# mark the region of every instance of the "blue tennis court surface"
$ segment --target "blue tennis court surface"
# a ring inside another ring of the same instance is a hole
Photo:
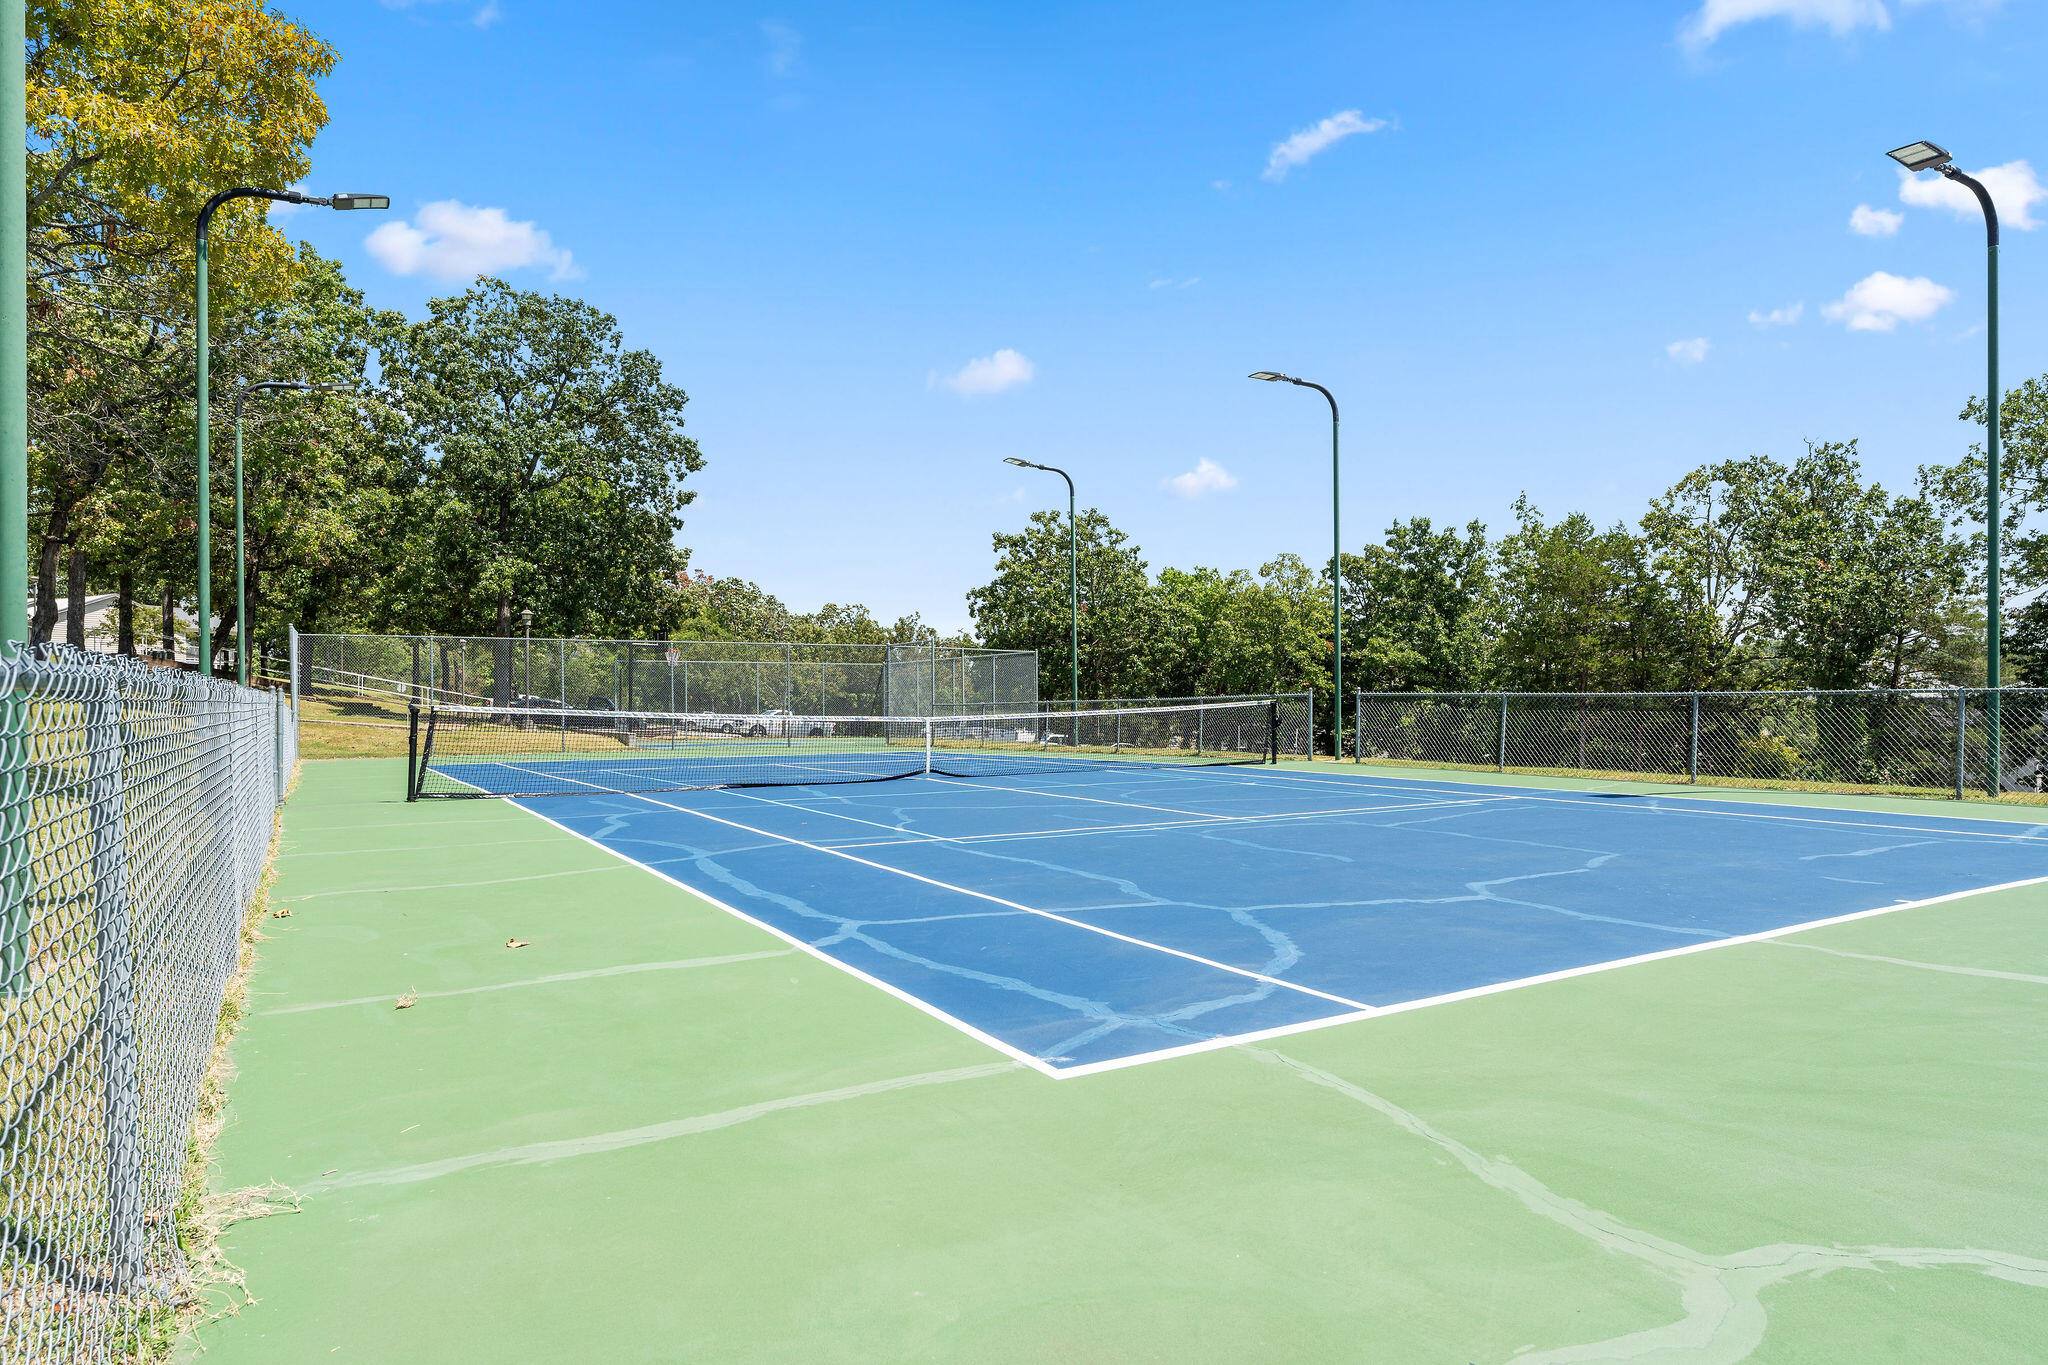
[[[516,803],[716,901],[1052,1074],[1075,1074],[1605,966],[2048,876],[2048,826],[1663,795],[1611,795],[1386,778],[1372,772],[1222,768],[1072,771],[972,781],[926,776],[876,784],[525,798]]]

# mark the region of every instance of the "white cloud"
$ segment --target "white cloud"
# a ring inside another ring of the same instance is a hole
[[[2028,231],[2041,225],[2031,212],[2034,205],[2048,200],[2048,186],[2042,185],[2027,160],[2018,160],[1969,173],[1983,184],[1994,202],[2002,225]],[[1981,207],[1972,191],[1942,176],[1927,173],[1915,174],[1900,169],[1900,201],[1912,206],[1949,209],[1960,216],[1975,219],[1981,217]]]
[[[1689,366],[1699,364],[1705,359],[1711,348],[1711,343],[1708,338],[1699,337],[1690,339],[1675,341],[1667,345],[1665,349],[1668,357],[1680,364]]]
[[[488,0],[472,15],[472,23],[479,29],[487,28],[499,21],[504,16],[496,0]]]
[[[1904,219],[1903,213],[1892,210],[1874,208],[1860,203],[1852,212],[1849,223],[1851,230],[1860,235],[1876,237],[1888,237],[1896,234]]]
[[[1199,459],[1194,469],[1164,480],[1161,486],[1179,497],[1191,499],[1213,491],[1227,490],[1236,487],[1238,480],[1219,464],[1205,457]]]
[[[1152,280],[1148,287],[1153,290],[1168,289],[1185,289],[1200,283],[1200,277],[1191,277],[1184,280],[1176,281],[1170,278],[1163,278]]]
[[[1891,18],[1882,0],[1706,0],[1681,28],[1681,39],[1689,48],[1702,48],[1712,43],[1724,32],[1739,25],[1766,19],[1782,19],[1797,27],[1825,27],[1838,38],[1860,28],[1888,29]]]
[[[800,61],[801,34],[787,24],[772,19],[761,21],[760,30],[767,43],[766,65],[770,74],[777,77],[788,77],[796,74]]]
[[[569,251],[554,246],[548,233],[531,222],[511,222],[502,208],[469,206],[450,199],[422,206],[414,224],[402,220],[384,224],[371,233],[364,244],[385,267],[400,275],[422,273],[450,281],[533,266],[550,267],[553,280],[580,278]]]
[[[941,382],[962,395],[977,396],[997,393],[1030,382],[1036,369],[1030,360],[1014,349],[1002,348],[987,356],[972,359],[953,375],[933,382]]]
[[[1350,136],[1378,131],[1387,126],[1385,119],[1365,119],[1358,109],[1339,111],[1310,128],[1298,131],[1273,148],[1262,178],[1276,182],[1282,180],[1290,169],[1302,165],[1327,148]]]
[[[1748,321],[1752,324],[1761,327],[1787,326],[1797,323],[1803,315],[1803,301],[1786,307],[1774,309],[1767,311],[1751,310],[1748,314]]]
[[[1850,288],[1842,299],[1824,306],[1821,311],[1827,319],[1843,322],[1849,330],[1890,332],[1901,321],[1919,321],[1928,318],[1954,298],[1954,292],[1924,277],[1905,278],[1878,270]]]

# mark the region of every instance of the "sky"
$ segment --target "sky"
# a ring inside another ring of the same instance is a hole
[[[339,50],[306,189],[389,193],[388,216],[296,209],[278,225],[342,262],[372,303],[413,313],[483,273],[595,303],[691,395],[686,424],[706,457],[682,536],[696,570],[752,579],[799,611],[849,600],[951,629],[971,624],[964,594],[992,576],[992,536],[1065,501],[1058,477],[1001,464],[1009,455],[1058,466],[1159,567],[1256,568],[1282,551],[1327,558],[1331,508],[1328,409],[1314,391],[1246,380],[1257,369],[1316,379],[1343,405],[1343,545],[1353,552],[1411,515],[1506,530],[1521,492],[1547,515],[1635,521],[1650,499],[1700,463],[1856,438],[1869,476],[1907,492],[1920,464],[1956,460],[1979,431],[1956,416],[1985,386],[1985,257],[1982,215],[1939,176],[1907,180],[1883,153],[1928,138],[1991,184],[2003,221],[2000,366],[2006,386],[2048,371],[2048,4],[2041,0],[1654,0],[1325,4],[544,4],[534,0],[282,0],[282,9]]]

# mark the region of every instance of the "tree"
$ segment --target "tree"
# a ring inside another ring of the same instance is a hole
[[[686,393],[662,379],[660,362],[648,351],[624,350],[614,318],[583,302],[516,290],[487,278],[459,297],[433,300],[426,319],[387,330],[380,347],[383,379],[410,423],[403,451],[404,551],[383,612],[387,619],[451,633],[492,633],[505,641],[495,683],[500,703],[510,698],[510,643],[516,604],[524,603],[560,634],[651,635],[663,632],[682,605],[673,588],[687,556],[674,543],[692,493],[681,485],[703,462],[697,446],[682,430]]]
[[[1470,690],[1483,685],[1492,648],[1488,617],[1492,599],[1492,559],[1484,526],[1474,520],[1460,533],[1454,528],[1435,529],[1426,516],[1389,526],[1383,544],[1344,558],[1346,657],[1361,690]]]
[[[1503,686],[1538,691],[1647,690],[1670,685],[1677,662],[1675,643],[1683,611],[1665,580],[1655,573],[1645,544],[1620,525],[1601,532],[1581,513],[1548,525],[1524,495],[1513,505],[1520,529],[1500,542],[1496,664]]]
[[[2048,509],[2048,375],[2032,378],[2005,392],[2000,404],[2002,529],[2001,558],[2007,587],[2015,591],[2048,583],[2048,531],[2033,526],[2032,517]],[[1973,443],[1965,457],[1952,466],[1928,466],[1921,468],[1922,493],[1936,503],[1954,524],[1982,528],[1987,512],[1987,462],[1982,445]],[[1961,411],[1960,420],[1983,425],[1987,419],[1984,399],[1973,396]],[[1973,546],[1975,563],[1982,563],[1984,549],[1983,532],[1978,528]]]
[[[135,517],[180,540],[193,535],[192,519],[155,503],[189,499],[191,478],[166,475],[191,448],[189,420],[177,411],[192,401],[192,224],[211,193],[233,184],[289,185],[305,175],[307,147],[327,118],[312,82],[332,68],[334,52],[309,34],[248,0],[54,0],[31,7],[27,21],[30,427],[34,459],[31,534],[41,538],[33,636],[47,638],[54,615],[58,564],[68,556],[75,591],[92,547],[133,555]],[[223,314],[284,297],[297,266],[285,241],[254,208],[223,212],[217,224],[217,295]],[[121,618],[131,624],[134,563],[123,558]],[[188,554],[179,577],[193,575]]]
[[[1140,551],[1095,508],[1081,512],[1076,531],[1081,603],[1080,682],[1084,697],[1147,696],[1157,666],[1167,652],[1163,626]],[[1023,532],[995,534],[996,572],[991,582],[969,592],[968,603],[980,638],[992,649],[1038,649],[1041,697],[1065,696],[1070,688],[1068,529],[1064,518],[1051,511],[1034,512]]]
[[[1764,476],[1745,486],[1735,514],[1764,605],[1763,618],[1789,682],[1824,689],[1846,689],[1862,685],[1867,670],[1902,627],[1950,607],[1966,583],[1965,546],[1947,537],[1939,512],[1925,499],[1890,495],[1878,484],[1863,485],[1854,442],[1810,444],[1806,454],[1788,468],[1770,462],[1758,467]]]

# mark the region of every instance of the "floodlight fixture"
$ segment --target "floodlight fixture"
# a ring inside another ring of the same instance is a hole
[[[1886,154],[1911,172],[1944,169],[1952,158],[1950,153],[1936,144],[1925,141],[1918,141],[1890,151]]]

